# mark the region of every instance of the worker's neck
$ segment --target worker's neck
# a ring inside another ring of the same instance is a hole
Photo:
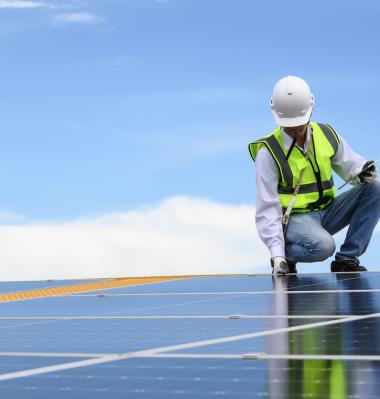
[[[284,127],[284,131],[290,136],[294,139],[296,139],[296,144],[301,147],[304,148],[304,144],[305,144],[308,125],[307,125],[302,129],[296,130],[298,129]]]

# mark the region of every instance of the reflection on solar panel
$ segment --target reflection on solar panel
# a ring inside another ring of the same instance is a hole
[[[380,273],[371,272],[363,274],[334,274],[296,275],[274,279],[270,276],[217,276],[134,280],[124,279],[80,282],[0,283],[2,298],[0,320],[0,398],[165,398],[331,398],[380,398]]]

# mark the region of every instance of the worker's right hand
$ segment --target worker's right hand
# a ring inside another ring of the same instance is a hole
[[[374,181],[377,177],[377,175],[376,168],[374,164],[368,168],[368,166],[375,162],[372,159],[371,161],[367,161],[363,166],[362,168],[362,172],[358,175],[359,178],[361,183],[370,183]]]
[[[275,276],[278,276],[285,275],[289,273],[288,265],[285,258],[280,256],[279,256],[271,259],[272,270],[272,274]]]

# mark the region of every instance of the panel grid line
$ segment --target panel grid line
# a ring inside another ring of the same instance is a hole
[[[203,292],[180,292],[140,293],[112,293],[92,294],[88,294],[66,295],[72,297],[111,297],[148,296],[146,297],[155,296],[198,296],[237,295],[263,295],[292,294],[312,294],[335,293],[365,293],[380,292],[380,289],[362,289],[354,290],[356,289],[342,290],[301,290],[297,291],[291,290],[280,290],[254,291],[225,291]]]

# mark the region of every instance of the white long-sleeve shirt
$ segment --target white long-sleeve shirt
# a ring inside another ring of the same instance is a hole
[[[256,164],[256,227],[260,237],[269,250],[272,258],[279,256],[285,257],[285,246],[281,219],[283,214],[282,208],[277,190],[279,179],[278,170],[272,157],[267,148],[264,145],[257,153],[255,164]],[[337,151],[332,159],[332,168],[342,179],[346,181],[350,179],[361,171],[366,159],[355,153],[344,139],[339,135],[340,142]],[[284,146],[287,151],[291,145],[294,139],[281,128],[281,133],[284,139]],[[304,153],[307,149],[311,134],[311,126],[309,125],[306,135],[304,148],[299,147]],[[355,185],[360,182],[357,180],[350,183]]]

